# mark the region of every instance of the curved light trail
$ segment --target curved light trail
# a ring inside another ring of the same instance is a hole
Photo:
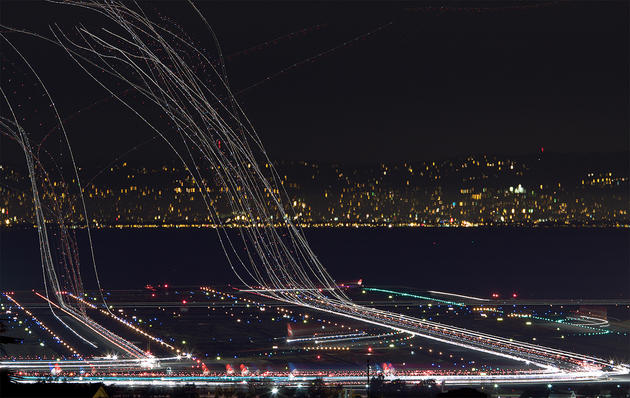
[[[221,213],[208,193],[217,187],[224,193],[232,215],[243,222],[239,240],[233,242],[224,229],[218,228],[219,236],[230,265],[240,280],[251,289],[258,289],[271,298],[358,320],[391,329],[535,365],[552,372],[628,371],[624,366],[613,366],[602,359],[527,343],[358,305],[352,302],[338,286],[311,249],[302,232],[293,222],[298,216],[253,127],[239,106],[229,87],[224,64],[218,71],[206,56],[176,34],[151,21],[142,10],[131,9],[117,1],[66,0],[61,3],[85,8],[101,14],[116,25],[118,29],[89,30],[83,26],[77,27],[78,39],[72,38],[58,28],[51,29],[55,39],[88,75],[115,96],[109,79],[124,83],[141,94],[170,121],[165,129],[151,115],[118,96],[119,101],[135,113],[169,145],[186,168],[197,186],[214,224],[222,225]],[[198,76],[186,61],[188,54],[175,47],[175,42],[206,63],[222,93],[210,89],[207,83],[208,76]],[[229,98],[229,104],[225,104],[220,98]],[[211,28],[207,26],[210,34],[216,40]]]
[[[230,266],[239,280],[249,288],[270,298],[465,348],[538,366],[544,372],[524,375],[522,379],[597,378],[607,375],[628,373],[628,366],[610,363],[603,359],[514,340],[355,304],[346,296],[314,253],[296,222],[300,212],[284,189],[284,181],[275,170],[254,128],[241,108],[229,86],[220,50],[217,46],[221,68],[216,68],[209,58],[178,34],[152,21],[140,7],[130,8],[117,0],[62,0],[58,3],[82,8],[102,16],[113,27],[89,28],[78,25],[71,35],[57,26],[51,27],[52,38],[43,38],[60,45],[82,70],[122,104],[134,113],[170,147],[191,177],[213,224],[218,225],[217,234]],[[126,344],[116,336],[100,329],[86,318],[79,317],[79,321],[132,356],[143,357],[142,351]],[[116,83],[121,83],[139,94],[147,104],[140,106],[117,94]],[[223,228],[224,222],[235,220],[240,223],[236,240]],[[187,60],[192,56],[204,63],[206,68],[193,68]],[[43,236],[40,241],[44,255],[48,247],[47,237]],[[219,192],[225,203],[216,203],[212,192]],[[211,37],[216,40],[210,27],[200,13]],[[213,72],[209,76],[199,74],[199,69]],[[61,303],[64,298],[54,289]],[[59,304],[60,309],[73,312]]]

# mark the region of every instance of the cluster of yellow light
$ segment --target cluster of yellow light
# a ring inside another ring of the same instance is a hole
[[[514,318],[531,318],[532,316],[531,314],[515,313],[511,313],[507,315],[507,317]]]
[[[82,298],[74,295],[71,293],[64,291],[60,292],[59,293],[69,296],[93,309],[97,309],[97,307],[93,304]]]
[[[472,308],[473,311],[482,312],[501,312],[495,307],[476,307]]]
[[[308,351],[311,350],[327,350],[332,351],[332,350],[336,351],[339,350],[343,351],[346,350],[350,350],[350,347],[326,346],[307,346],[302,348]]]
[[[443,223],[446,218],[440,222],[436,222],[429,219],[422,221],[396,222],[383,221],[361,222],[328,221],[322,222],[295,222],[294,224],[302,228],[400,228],[433,227],[468,227],[491,226],[508,222],[512,222],[516,225],[526,225],[530,223],[537,224],[550,221],[562,222],[566,225],[571,225],[572,219],[566,213],[566,204],[560,203],[561,214],[555,214],[553,217],[535,219],[531,214],[536,210],[547,211],[543,209],[520,209],[519,213],[523,213],[521,220],[517,219],[518,214],[510,214],[506,216],[501,216],[501,212],[508,213],[512,209],[501,209],[491,210],[490,219],[469,220],[454,217],[452,222]],[[157,228],[209,228],[213,229],[224,228],[266,228],[271,227],[278,228],[284,226],[279,223],[268,224],[258,223],[227,222],[221,225],[206,223],[168,223],[152,224],[148,223],[138,224],[104,224],[93,218],[94,226],[98,229],[134,229]],[[607,220],[600,226],[619,228],[629,228],[628,222]],[[623,216],[628,214],[628,210],[617,209],[612,211],[612,216]],[[558,218],[563,213],[566,218]],[[70,229],[78,229],[82,228],[74,226]],[[492,218],[492,214],[497,215],[496,219]],[[585,213],[588,217],[591,213]],[[6,220],[7,226],[10,220]],[[26,221],[20,221],[20,225]],[[430,214],[437,214],[435,211]]]
[[[263,311],[264,311],[265,305],[261,303],[256,302],[256,301],[245,298],[237,298],[234,296],[229,295],[225,293],[212,289],[211,288],[203,286],[199,289],[207,293],[211,293],[221,295],[223,300],[225,298],[223,297],[233,298],[236,300],[252,304],[258,306]]]
[[[24,312],[29,316],[45,330],[56,340],[62,345],[68,349],[73,355],[79,358],[82,358],[78,351],[67,343],[56,334],[49,328],[40,320],[36,317],[28,310],[20,304],[11,296],[7,293],[4,293],[5,297],[6,297],[15,304],[18,308]]]
[[[613,176],[611,171],[607,173],[596,175],[593,173],[589,173],[588,176],[589,178],[585,180],[582,180],[582,185],[611,185],[617,183],[628,181],[628,177],[623,177]]]

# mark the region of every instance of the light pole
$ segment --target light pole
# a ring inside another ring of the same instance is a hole
[[[370,396],[370,364],[369,357],[366,361],[367,369],[367,373],[366,371],[367,377],[367,384],[366,382],[367,396],[369,398]]]

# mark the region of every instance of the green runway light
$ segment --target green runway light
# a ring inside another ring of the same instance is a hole
[[[434,298],[426,296],[422,296],[408,293],[389,290],[385,289],[373,288],[367,288],[367,287],[363,290],[369,291],[373,291],[391,294],[394,294],[400,296],[416,298],[422,299],[424,300],[437,302],[446,304],[460,306],[462,307],[466,305],[463,303],[455,302],[439,299]]]

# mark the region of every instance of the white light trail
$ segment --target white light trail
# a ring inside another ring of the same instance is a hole
[[[489,299],[470,296],[452,293],[437,291],[429,290],[428,293],[457,297],[462,298],[475,300],[480,301],[490,301]]]
[[[73,5],[100,15],[114,24],[115,29],[76,27],[77,38],[71,37],[56,26],[51,28],[53,42],[61,46],[77,65],[123,105],[133,112],[171,148],[191,177],[213,224],[218,225],[218,237],[230,266],[241,282],[251,290],[275,299],[398,331],[538,366],[551,373],[589,374],[594,366],[600,371],[611,368],[616,372],[628,370],[621,365],[610,365],[602,359],[531,344],[358,305],[352,302],[340,288],[314,253],[303,234],[293,221],[298,219],[283,184],[253,127],[238,104],[228,84],[224,66],[217,70],[207,56],[177,34],[151,21],[137,4],[131,9],[120,1],[60,0],[62,4]],[[154,109],[147,111],[148,106],[138,106],[116,94],[115,83],[132,88]],[[220,214],[228,214],[242,222],[237,239],[232,239],[223,227],[225,220]],[[229,211],[221,211],[209,192],[217,188],[226,200]],[[197,73],[189,62],[193,56],[211,72],[210,76]],[[212,37],[213,32],[202,17]],[[460,296],[483,301],[487,299]],[[222,56],[217,46],[220,61]]]

